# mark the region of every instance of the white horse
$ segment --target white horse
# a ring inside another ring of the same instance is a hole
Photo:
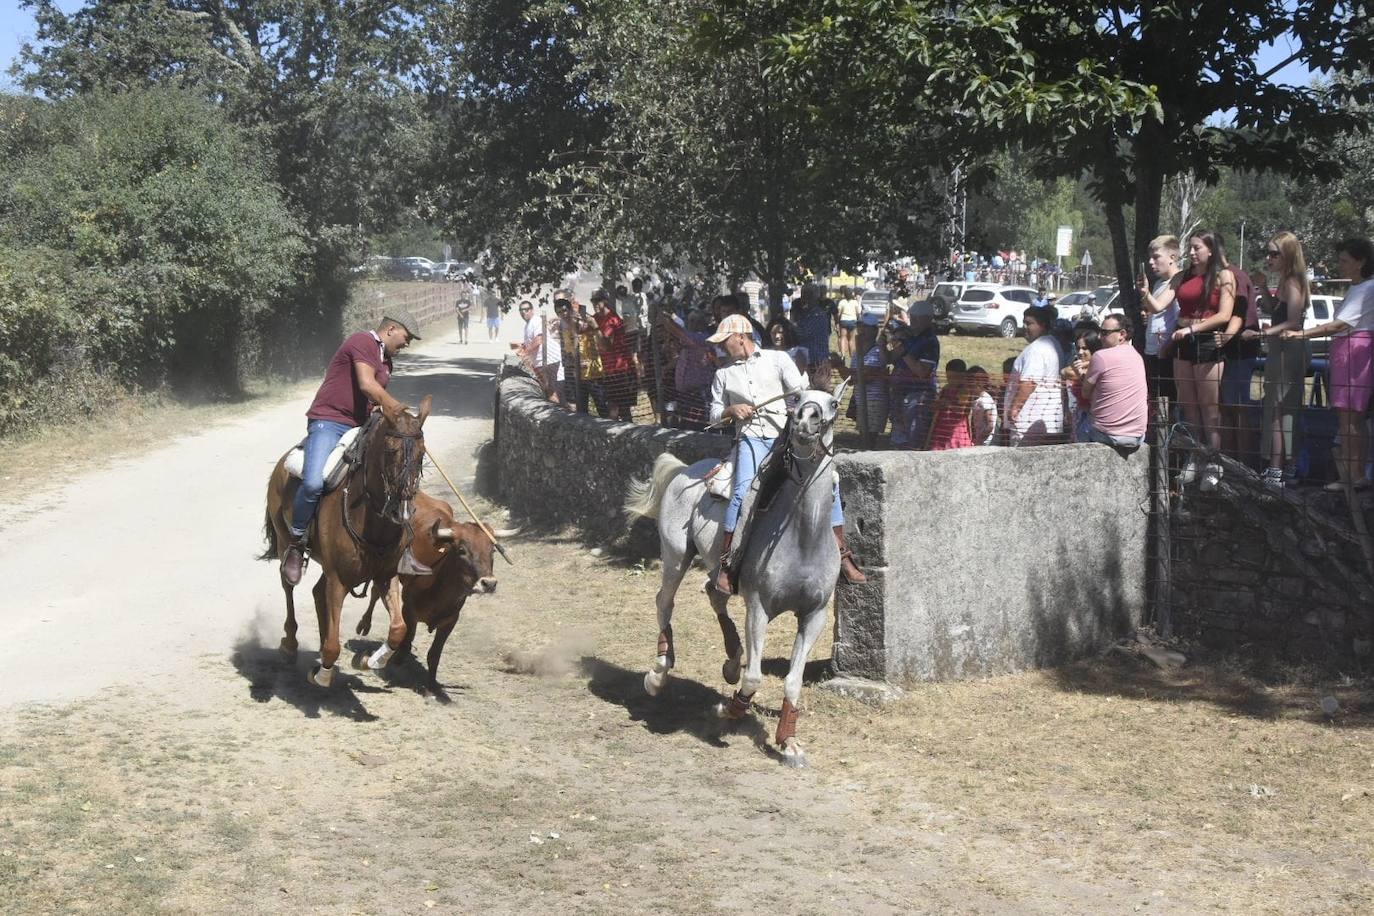
[[[724,635],[727,657],[721,673],[729,684],[741,684],[728,703],[716,706],[720,717],[738,720],[748,713],[753,697],[762,682],[762,657],[766,625],[786,610],[798,614],[798,629],[784,686],[784,702],[775,738],[785,763],[804,767],[807,758],[795,735],[804,665],[825,623],[840,568],[840,555],[830,524],[833,495],[832,432],[843,384],[835,396],[816,389],[804,392],[792,413],[784,479],[767,505],[754,511],[738,568],[739,590],[747,606],[745,647],[727,611],[728,596],[708,586],[708,596]],[[656,661],[643,680],[648,694],[659,695],[675,662],[671,624],[675,594],[695,555],[700,555],[708,569],[718,569],[726,501],[707,493],[705,478],[719,462],[709,458],[689,466],[666,452],[655,461],[650,481],[633,481],[626,511],[631,517],[657,518],[661,543],[662,581],[656,600],[660,630]],[[747,647],[747,665],[740,683],[742,656]]]

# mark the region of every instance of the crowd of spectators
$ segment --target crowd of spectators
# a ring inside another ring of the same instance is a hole
[[[1203,449],[1179,469],[1178,482],[1214,489],[1222,478],[1221,454],[1256,465],[1266,483],[1280,489],[1295,477],[1310,373],[1321,370],[1339,421],[1338,487],[1364,487],[1368,412],[1374,383],[1374,254],[1367,239],[1351,239],[1339,246],[1338,273],[1351,284],[1332,321],[1318,325],[1304,319],[1311,305],[1311,274],[1298,238],[1282,231],[1266,245],[1266,269],[1245,274],[1230,262],[1219,234],[1199,230],[1183,245],[1170,235],[1151,241],[1149,265],[1137,283],[1144,340],[1132,341],[1136,321],[1121,312],[1069,325],[1042,298],[1021,316],[1027,344],[996,373],[955,358],[940,371],[941,348],[929,302],[894,300],[882,314],[868,310],[857,287],[828,292],[815,283],[784,291],[785,310],[765,309],[769,289],[755,280],[733,292],[704,297],[689,289],[676,296],[670,283],[651,289],[642,280],[591,296],[590,310],[565,289],[554,294],[555,317],[544,325],[529,302],[519,304],[526,330],[519,348],[551,398],[569,409],[625,420],[644,398],[660,423],[681,428],[705,428],[712,380],[726,359],[707,339],[725,317],[737,314],[749,322],[757,346],[786,352],[812,387],[828,390],[845,378],[853,394],[844,407],[869,447],[944,450],[980,445],[1028,446],[1069,442],[1101,442],[1122,449],[1136,449],[1147,439],[1151,399],[1168,397],[1178,422]],[[1333,337],[1329,365],[1314,365],[1306,340]],[[1017,258],[999,269],[1032,268]]]

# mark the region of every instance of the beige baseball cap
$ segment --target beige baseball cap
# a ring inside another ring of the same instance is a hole
[[[747,336],[753,336],[753,327],[745,316],[737,314],[733,314],[725,317],[717,327],[716,333],[707,338],[708,342],[715,344],[721,343],[732,334],[743,334]]]

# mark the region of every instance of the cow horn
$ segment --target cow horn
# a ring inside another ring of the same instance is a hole
[[[454,538],[454,533],[452,528],[443,527],[435,528],[434,535],[435,539],[439,541],[452,541]]]

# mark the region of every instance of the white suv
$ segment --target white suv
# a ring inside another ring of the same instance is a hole
[[[985,283],[970,283],[965,289],[951,312],[954,328],[962,332],[993,331],[1005,338],[1016,337],[1022,330],[1021,318],[1025,309],[1032,305],[1037,291],[1028,287],[1007,286]]]

